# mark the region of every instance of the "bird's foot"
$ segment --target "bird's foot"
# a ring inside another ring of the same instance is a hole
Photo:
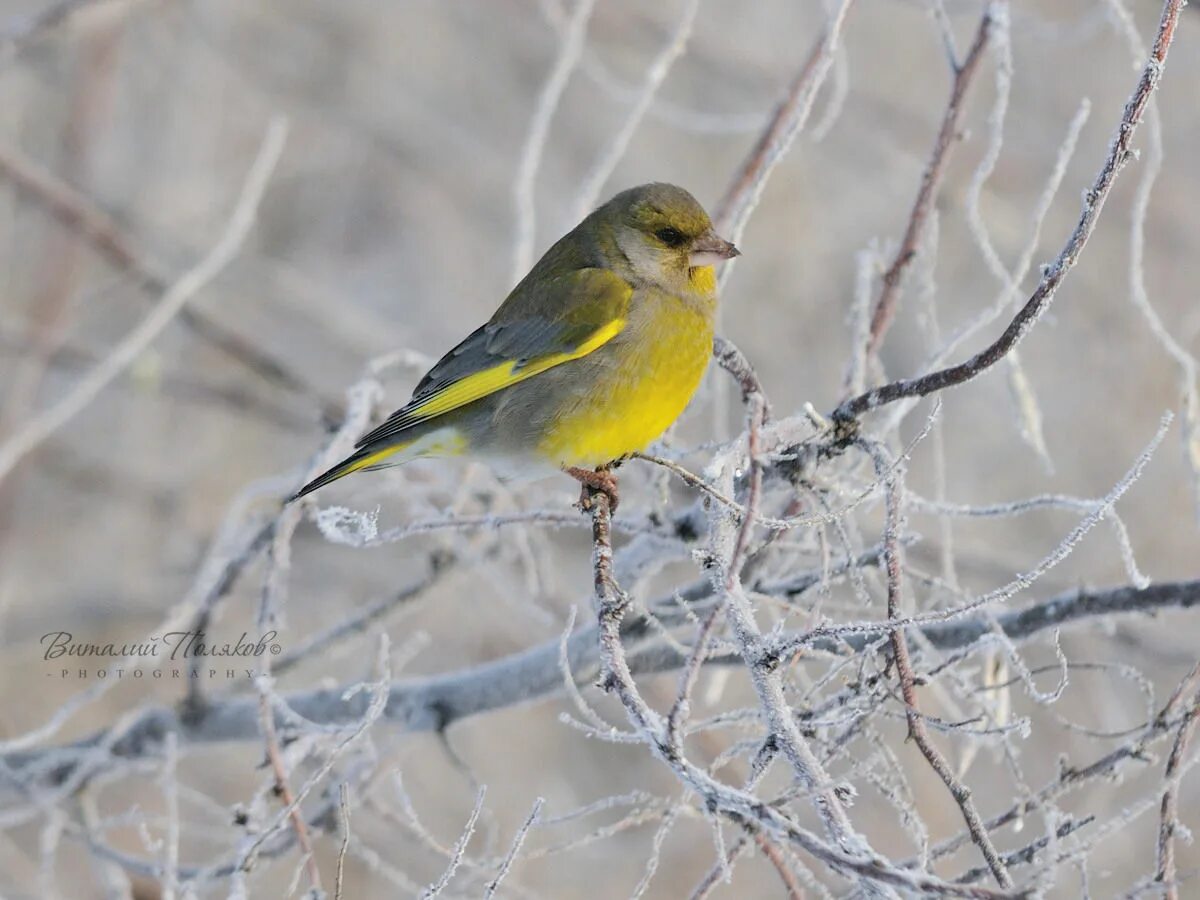
[[[618,484],[616,476],[606,467],[601,467],[594,470],[577,467],[567,467],[565,471],[581,483],[581,495],[577,506],[584,512],[591,511],[595,494],[604,494],[608,499],[610,513],[615,513],[619,502]]]

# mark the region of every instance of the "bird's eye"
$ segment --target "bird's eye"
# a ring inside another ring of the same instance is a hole
[[[667,227],[657,230],[655,233],[656,238],[669,247],[679,247],[685,242],[686,238],[680,231],[672,227]]]

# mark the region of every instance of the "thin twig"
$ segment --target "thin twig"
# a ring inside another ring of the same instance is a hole
[[[484,896],[484,900],[491,900],[502,881],[511,869],[532,826],[537,823],[542,809],[545,803],[544,798],[537,797],[530,812],[514,836],[512,843],[495,876],[487,885]]]
[[[451,852],[450,860],[447,867],[438,880],[427,887],[421,894],[421,900],[428,900],[439,895],[446,887],[463,861],[467,845],[472,837],[480,814],[482,810],[487,788],[482,785],[478,790],[473,808],[463,829]]]
[[[922,174],[921,184],[896,255],[882,276],[882,288],[871,317],[866,348],[868,359],[876,354],[894,317],[900,288],[905,271],[918,254],[919,246],[943,176],[950,149],[959,139],[960,122],[966,94],[978,70],[994,26],[998,7],[1005,4],[992,1],[985,9],[966,57],[955,72],[950,95],[930,158]]]
[[[530,126],[528,130],[513,188],[516,212],[516,241],[514,251],[512,278],[514,284],[526,274],[533,262],[536,234],[536,214],[534,189],[551,122],[571,75],[579,63],[583,52],[588,24],[596,0],[575,0],[575,7],[561,37],[554,65],[539,94]]]
[[[1175,836],[1180,827],[1178,813],[1178,791],[1182,774],[1181,767],[1200,719],[1200,664],[1196,665],[1185,678],[1176,692],[1177,697],[1194,690],[1194,696],[1185,712],[1167,761],[1162,794],[1157,849],[1157,867],[1154,881],[1163,886],[1164,896],[1169,900],[1178,900],[1179,894],[1175,855]]]
[[[1124,763],[1132,761],[1146,762],[1146,751],[1152,743],[1183,722],[1178,710],[1190,685],[1194,688],[1195,682],[1185,678],[1173,694],[1149,723],[1126,743],[1084,766],[1070,766],[1064,761],[1057,776],[1051,782],[1028,798],[1024,798],[1004,812],[992,818],[985,823],[989,832],[1021,820],[1030,811],[1047,807],[1070,790],[1100,779],[1115,777]],[[930,856],[935,859],[954,853],[970,839],[964,834],[945,841],[931,849]],[[906,866],[914,865],[915,861],[910,860],[901,864]]]
[[[736,244],[739,240],[750,215],[760,199],[769,176],[791,147],[807,120],[817,93],[829,71],[840,40],[841,31],[853,0],[843,0],[830,18],[759,138],[742,165],[717,207],[714,222],[718,230]]]
[[[777,871],[784,886],[788,900],[804,900],[804,892],[779,848],[774,842],[759,831],[754,831],[753,834],[755,842],[763,854]]]
[[[724,858],[717,861],[695,887],[690,895],[689,900],[705,900],[731,870],[734,862],[748,851],[751,845],[749,834],[742,834],[732,846],[728,848]]]
[[[1163,168],[1164,150],[1161,115],[1153,101],[1147,111],[1148,145],[1144,170],[1133,199],[1131,212],[1129,277],[1130,281],[1130,298],[1154,336],[1179,367],[1182,402],[1184,457],[1190,469],[1197,517],[1200,518],[1200,364],[1168,328],[1150,300],[1145,268],[1146,228],[1152,191]],[[1135,65],[1145,52],[1134,18],[1122,0],[1107,0],[1107,5],[1127,39]]]
[[[750,794],[722,785],[684,759],[665,741],[665,727],[659,715],[649,708],[636,687],[621,638],[621,623],[631,603],[613,577],[613,550],[611,540],[609,498],[605,492],[590,490],[590,509],[593,527],[593,578],[600,633],[599,638],[603,686],[617,695],[634,727],[643,735],[654,754],[673,769],[687,787],[703,796],[708,807],[740,824],[751,823],[807,852],[840,872],[857,875],[865,895],[876,897],[895,897],[893,887],[930,895],[992,898],[1013,896],[983,888],[954,885],[928,875],[902,872],[868,849],[862,839],[850,829],[845,813],[811,751],[806,749],[791,714],[771,720],[771,727],[782,734],[797,772],[803,774],[829,830],[837,836],[838,844],[830,845]],[[740,603],[731,593],[729,610]],[[780,709],[786,707],[780,691]]]
[[[252,740],[258,738],[257,705],[242,698],[209,702],[197,715],[183,718],[170,707],[152,706],[139,711],[114,733],[107,729],[73,744],[27,749],[1,748],[4,766],[28,783],[70,784],[81,766],[93,773],[122,760],[147,758],[161,753],[163,736],[171,732],[179,733],[181,746],[231,740]],[[557,694],[562,690],[558,638],[509,657],[451,673],[392,683],[384,717],[410,732],[434,732],[464,718]],[[1042,602],[995,617],[995,622],[1013,641],[1026,640],[1052,629],[1079,622],[1107,620],[1120,615],[1145,615],[1170,608],[1188,610],[1200,608],[1200,580],[1155,583],[1143,589],[1126,585],[1103,590],[1075,589]],[[360,695],[344,701],[336,688],[287,695],[287,706],[314,723],[347,722],[363,714],[364,702]],[[990,618],[979,616],[921,626],[922,639],[938,650],[953,650],[973,646],[993,630]],[[567,642],[576,683],[592,681],[597,672],[596,627],[578,629]],[[668,645],[636,649],[627,662],[633,674],[649,674],[678,670],[687,659]],[[863,634],[845,634],[829,640],[814,640],[808,635],[780,635],[780,645],[803,636],[806,646],[822,652],[858,652],[872,644]],[[740,655],[711,655],[708,665],[742,665]],[[621,632],[628,634],[649,630],[646,624],[632,619]],[[104,748],[100,759],[89,759],[88,750]],[[818,574],[807,579],[809,589],[821,582]],[[874,626],[877,634],[888,631],[887,622]],[[707,591],[697,592],[699,601],[712,596]]]
[[[909,735],[958,804],[973,841],[979,848],[996,880],[1002,888],[1012,888],[1013,882],[1004,863],[990,838],[974,803],[970,789],[955,776],[952,766],[930,738],[925,718],[920,714],[916,685],[917,681],[911,662],[906,634],[902,629],[895,629],[890,636],[894,661],[904,702]],[[877,475],[885,482],[886,521],[883,541],[887,582],[887,606],[889,619],[895,620],[901,616],[902,594],[902,549],[898,539],[902,522],[902,475],[892,465],[882,447],[876,444],[866,444],[864,448],[874,459]]]
[[[268,694],[264,692],[259,696],[260,720],[267,757],[274,775],[276,792],[287,810],[298,842],[302,850],[311,888],[319,894],[322,890],[320,875],[307,825],[290,783],[286,764],[283,759],[275,726],[275,719]]]
[[[1155,42],[1135,88],[1126,104],[1115,136],[1100,170],[1084,197],[1084,204],[1076,226],[1055,261],[1045,269],[1039,285],[999,338],[963,363],[937,370],[915,378],[896,381],[845,400],[831,415],[837,421],[852,420],[871,410],[907,397],[925,396],[969,381],[1000,360],[1020,342],[1049,306],[1069,271],[1077,262],[1092,233],[1118,174],[1134,156],[1131,146],[1133,136],[1142,120],[1150,98],[1159,84],[1185,0],[1166,0]]]
[[[714,605],[702,621],[695,637],[692,650],[683,668],[676,699],[669,712],[666,722],[666,741],[682,753],[680,730],[686,725],[690,710],[691,696],[706,656],[710,639],[721,609],[719,605]]]
[[[1051,844],[1051,837],[1045,835],[1018,850],[1003,855],[1004,866],[1011,868],[1023,865],[1028,865],[1036,861],[1041,853]],[[1055,840],[1064,838],[1086,827],[1095,821],[1095,816],[1090,815],[1080,819],[1067,819],[1054,830],[1053,836]],[[986,878],[991,873],[988,866],[979,866],[963,873],[955,880],[962,883],[968,883]]]
[[[131,274],[138,284],[151,293],[162,295],[170,290],[174,279],[167,272],[166,267],[150,258],[118,221],[87,196],[57,175],[12,148],[0,146],[0,172],[31,199],[40,204],[65,227],[76,232],[115,267]],[[178,312],[178,320],[199,338],[246,367],[268,382],[317,401],[324,409],[329,405],[295,372],[201,310],[185,307]]]
[[[147,316],[121,340],[111,353],[56,403],[36,415],[0,446],[0,482],[10,472],[20,459],[47,439],[91,403],[99,393],[133,362],[140,353],[161,333],[183,306],[224,269],[238,253],[254,222],[257,209],[284,145],[287,131],[285,120],[278,118],[271,122],[255,160],[247,176],[236,205],[221,235],[208,254],[176,281]]]
[[[573,219],[580,220],[592,209],[599,197],[601,191],[624,155],[645,114],[649,109],[674,63],[686,50],[701,0],[686,0],[684,8],[667,42],[656,56],[647,71],[641,90],[622,124],[599,157],[586,177],[577,197]]]
[[[338,852],[335,880],[334,900],[342,900],[344,887],[344,868],[346,855],[351,841],[350,822],[349,789],[347,783],[343,782],[339,786],[339,800],[338,804],[342,841]]]
[[[754,368],[739,348],[728,339],[718,335],[714,339],[714,356],[718,364],[735,379],[742,391],[742,402],[748,405],[751,398],[757,396],[763,405],[763,422],[771,421],[771,409],[761,382]]]

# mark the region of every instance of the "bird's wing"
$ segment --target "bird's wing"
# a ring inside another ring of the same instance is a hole
[[[520,284],[491,319],[443,357],[419,383],[410,401],[357,443],[358,448],[387,441],[403,431],[562,364],[587,355],[611,340],[624,328],[633,286],[607,269],[586,268],[539,280],[536,288]]]

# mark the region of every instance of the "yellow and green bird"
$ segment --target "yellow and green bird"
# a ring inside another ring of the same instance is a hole
[[[735,246],[717,235],[705,210],[685,189],[656,182],[626,190],[595,210],[547,251],[488,321],[444,356],[419,382],[410,401],[357,443],[357,452],[301,488],[298,498],[355,471],[398,465],[422,457],[469,455],[487,460],[503,473],[533,473],[559,468],[594,486],[605,486],[605,476],[593,477],[593,471],[650,445],[679,417],[696,391],[712,353],[716,294],[715,263],[740,255]]]

